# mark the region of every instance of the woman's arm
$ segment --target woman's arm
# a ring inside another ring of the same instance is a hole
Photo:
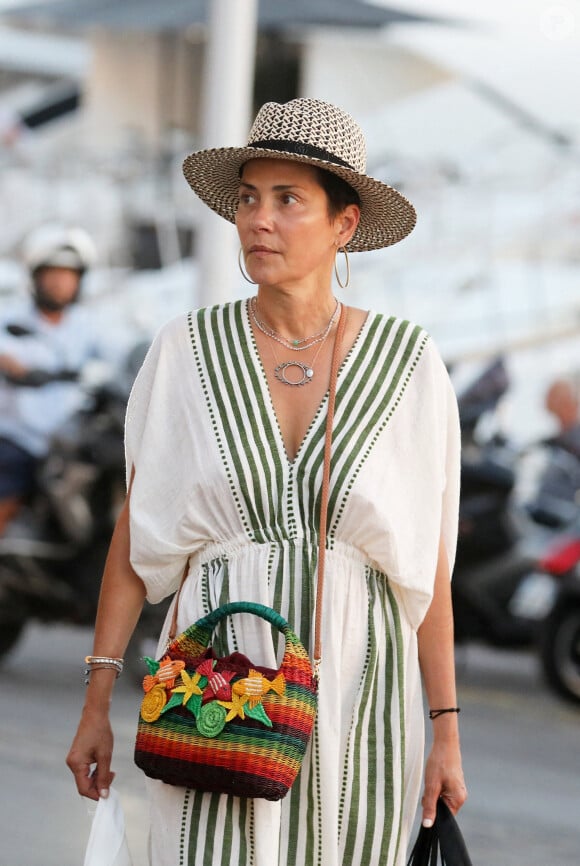
[[[94,656],[122,657],[141,613],[145,597],[145,586],[131,566],[129,556],[129,498],[128,496],[113,533],[105,566],[96,620],[93,652]],[[110,769],[113,746],[113,737],[109,717],[109,711],[116,672],[109,669],[96,669],[90,675],[83,711],[76,735],[67,758],[67,764],[74,775],[79,794],[98,801],[99,796],[106,796],[114,775]]]
[[[453,620],[450,578],[446,551],[441,541],[439,551],[433,598],[426,616],[418,631],[419,658],[425,690],[430,709],[438,709],[456,707]],[[458,812],[467,797],[462,771],[458,724],[458,713],[444,713],[433,721],[433,744],[425,767],[425,784],[422,802],[423,810],[423,822],[434,822],[437,799],[443,797],[453,812]]]

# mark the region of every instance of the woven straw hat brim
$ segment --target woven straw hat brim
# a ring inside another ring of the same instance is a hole
[[[203,149],[193,153],[184,159],[183,172],[187,182],[200,199],[219,215],[234,224],[238,203],[241,167],[251,159],[266,158],[303,163],[318,166],[342,178],[356,190],[361,200],[361,218],[356,231],[346,248],[350,252],[375,250],[392,245],[406,237],[416,225],[416,213],[412,204],[396,189],[368,175],[313,157],[253,147]]]

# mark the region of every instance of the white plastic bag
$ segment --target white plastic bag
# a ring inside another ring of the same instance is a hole
[[[118,793],[111,787],[107,799],[100,798],[95,809],[89,838],[85,855],[84,866],[133,866],[126,839],[124,815]]]

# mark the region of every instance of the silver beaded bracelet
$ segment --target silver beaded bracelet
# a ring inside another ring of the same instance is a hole
[[[88,684],[90,674],[93,670],[104,669],[114,669],[116,672],[116,679],[120,676],[123,670],[124,664],[124,659],[116,657],[98,656],[91,656],[89,655],[85,657],[85,684]]]

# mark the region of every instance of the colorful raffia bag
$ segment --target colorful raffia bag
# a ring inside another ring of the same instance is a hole
[[[146,659],[150,671],[142,683],[145,693],[140,711],[135,749],[135,763],[150,777],[170,784],[208,792],[277,800],[286,795],[298,774],[313,728],[316,714],[318,669],[321,657],[321,626],[332,427],[340,347],[345,325],[345,312],[342,308],[337,330],[331,370],[322,485],[314,651],[314,664],[297,636],[283,617],[271,608],[251,602],[232,602],[215,609],[176,637],[179,594],[175,605],[168,649],[161,660]],[[285,636],[285,652],[280,668],[275,670],[259,666],[240,653],[218,658],[211,647],[212,632],[224,618],[237,613],[252,614],[265,620]]]
[[[222,606],[191,626],[171,644],[165,658],[151,666],[155,672],[144,680],[146,691],[140,715],[135,753],[136,763],[150,776],[172,784],[206,791],[277,800],[286,794],[298,773],[313,728],[317,703],[317,688],[308,654],[286,621],[272,609],[258,604],[239,602]],[[241,653],[217,659],[210,645],[213,629],[223,618],[236,613],[254,614],[266,620],[283,633],[286,641],[285,653],[279,670],[269,670],[255,666]]]

